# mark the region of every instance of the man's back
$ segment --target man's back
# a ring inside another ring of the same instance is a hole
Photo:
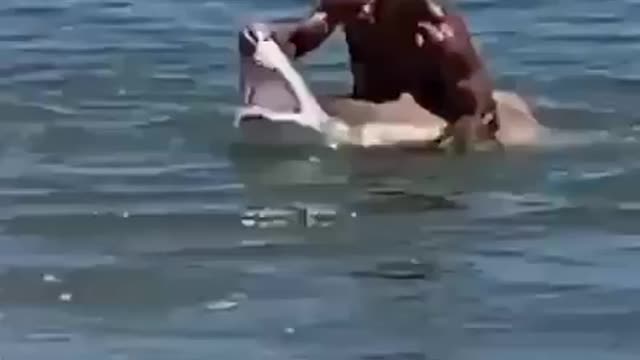
[[[381,23],[372,24],[364,20],[357,20],[344,25],[345,34],[351,62],[351,68],[354,79],[353,97],[379,102],[397,99],[402,92],[415,92],[422,86],[420,82],[421,74],[431,73],[429,77],[433,81],[433,76],[437,74],[436,65],[430,62],[428,57],[424,56],[415,44],[412,34],[402,34],[400,30],[391,23],[379,24]]]

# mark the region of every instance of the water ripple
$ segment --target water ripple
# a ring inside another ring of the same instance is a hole
[[[306,14],[306,1],[114,0],[22,0],[0,2],[0,110],[0,358],[136,358],[325,359],[570,358],[635,359],[640,298],[638,270],[639,231],[637,101],[640,9],[634,1],[534,1],[465,0],[459,3],[499,85],[532,98],[542,122],[554,129],[543,147],[499,154],[450,157],[347,151],[326,153],[317,149],[244,148],[242,157],[227,148],[236,138],[230,123],[237,100],[236,30],[252,19]],[[305,75],[323,92],[346,91],[350,77],[344,45],[338,35],[301,64]]]

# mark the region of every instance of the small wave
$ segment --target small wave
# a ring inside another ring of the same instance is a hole
[[[540,144],[543,148],[554,149],[561,149],[573,147],[581,147],[599,144],[616,143],[621,139],[611,132],[606,130],[573,130],[555,129],[547,128],[540,139]]]
[[[14,6],[0,11],[0,15],[9,16],[41,16],[58,15],[63,13],[68,10],[69,10],[69,6],[58,6],[47,4],[48,5],[41,4],[43,5],[28,5]]]

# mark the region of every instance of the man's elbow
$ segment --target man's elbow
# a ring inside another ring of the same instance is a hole
[[[329,21],[325,13],[320,12],[316,12],[299,27],[292,35],[289,41],[291,43],[295,46],[295,57],[297,58],[303,56],[309,52],[314,50],[318,47],[330,36],[333,31],[334,27]]]

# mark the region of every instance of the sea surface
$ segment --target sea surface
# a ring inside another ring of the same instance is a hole
[[[541,147],[459,157],[400,152],[249,147],[240,142],[231,122],[238,101],[236,35],[240,26],[254,20],[307,14],[311,0],[4,0],[0,2],[0,359],[299,360],[597,359],[634,360],[640,357],[640,116],[640,2],[636,0],[464,0],[455,3],[463,11],[500,87],[518,92],[536,105],[538,117],[558,135]],[[346,92],[350,82],[344,45],[339,35],[304,61],[304,73],[318,91]]]

